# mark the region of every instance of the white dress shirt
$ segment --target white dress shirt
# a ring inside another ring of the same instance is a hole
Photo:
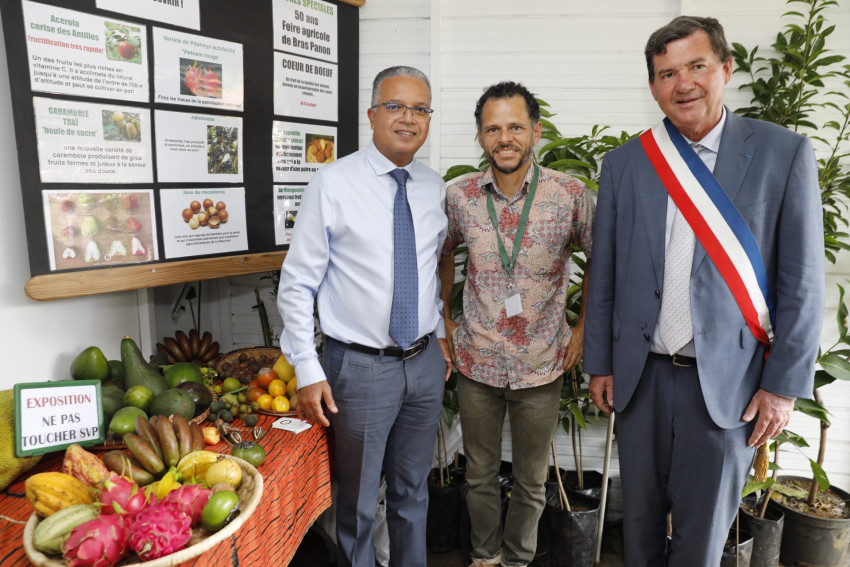
[[[314,300],[317,296],[320,325],[324,333],[340,341],[380,348],[396,345],[388,333],[393,290],[393,203],[397,184],[388,173],[397,167],[370,142],[367,148],[324,166],[313,176],[303,195],[289,249],[282,267],[277,302],[284,326],[280,339],[281,349],[295,369],[299,388],[327,379],[317,358],[314,339]],[[438,337],[445,337],[439,293],[438,263],[447,228],[445,212],[445,183],[435,171],[414,160],[403,168],[408,171],[407,192],[415,230],[419,284],[419,337],[437,331]]]

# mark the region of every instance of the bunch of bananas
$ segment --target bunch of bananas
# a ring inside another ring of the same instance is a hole
[[[205,331],[201,336],[197,329],[191,329],[188,335],[181,330],[176,331],[175,337],[165,337],[162,343],[157,343],[156,348],[167,357],[168,364],[175,364],[179,362],[192,362],[202,366],[212,366],[219,357],[220,347],[218,342],[212,340],[211,332]]]

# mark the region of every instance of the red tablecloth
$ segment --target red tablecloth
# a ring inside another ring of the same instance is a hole
[[[287,566],[308,529],[318,516],[331,505],[331,472],[328,433],[323,427],[315,425],[308,430],[297,434],[271,428],[271,424],[276,418],[262,415],[259,423],[267,432],[261,443],[267,451],[267,459],[258,469],[264,479],[264,491],[260,505],[244,525],[233,535],[199,556],[180,565],[193,567],[252,566]],[[20,478],[0,494],[0,565],[6,567],[31,565],[24,550],[22,539],[25,523],[33,511],[25,496],[24,482],[27,477],[39,472],[60,470],[64,452],[47,454],[34,469]],[[224,442],[208,449],[222,453],[229,453],[228,445]]]

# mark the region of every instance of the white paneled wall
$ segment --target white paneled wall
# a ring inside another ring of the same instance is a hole
[[[593,2],[570,0],[542,0],[532,3],[500,0],[369,0],[360,10],[359,145],[364,148],[372,136],[366,114],[374,74],[387,66],[401,64],[416,66],[430,75],[438,103],[431,127],[435,138],[420,151],[418,158],[443,173],[451,164],[477,164],[481,153],[474,137],[474,104],[484,87],[501,80],[519,80],[551,105],[555,123],[564,135],[586,135],[594,124],[610,125],[613,132],[638,132],[660,120],[661,115],[648,90],[643,48],[649,33],[679,14],[714,15],[725,25],[728,40],[766,51],[785,21],[781,15],[792,7],[779,0],[644,0],[597,0]],[[835,485],[850,488],[850,383],[835,383],[823,391],[833,422],[825,467]],[[249,309],[255,302],[253,286],[267,282],[241,278],[233,281],[234,341],[240,344],[258,343],[258,318]],[[835,339],[836,284],[850,276],[850,259],[845,255],[837,266],[830,265],[823,342],[825,348]],[[836,51],[850,57],[850,2],[843,2],[827,11],[828,19],[838,27],[828,44]],[[606,420],[585,432],[584,457],[585,467],[601,470]],[[748,96],[736,88],[747,78],[736,73],[726,92],[725,102],[733,109],[748,105]],[[790,429],[817,443],[817,422],[796,414]],[[783,467],[793,473],[808,473],[808,462],[791,450],[781,456]],[[560,463],[572,467],[572,448],[569,438],[560,431],[557,440]],[[615,482],[612,516],[619,514],[619,494]],[[271,317],[276,315],[273,301],[265,301]],[[506,428],[504,450],[509,459],[510,449]],[[827,114],[815,117],[816,124],[825,122]],[[612,475],[618,476],[615,451]],[[244,329],[245,339],[239,338],[235,328]],[[814,449],[805,452],[814,458]]]

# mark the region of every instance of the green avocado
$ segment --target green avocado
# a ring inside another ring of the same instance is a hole
[[[195,402],[192,396],[186,391],[176,388],[171,388],[156,396],[153,401],[150,408],[150,416],[157,415],[168,416],[174,414],[179,414],[184,416],[187,420],[191,420],[194,416],[195,412]]]
[[[98,380],[102,382],[109,377],[109,368],[107,360],[100,348],[96,346],[90,346],[85,349],[76,356],[72,362],[70,368],[71,377],[76,380]]]
[[[127,389],[140,385],[145,386],[152,391],[155,397],[167,389],[167,384],[164,377],[147,363],[144,359],[138,347],[131,337],[127,336],[121,341],[121,356],[125,374],[124,383]]]

